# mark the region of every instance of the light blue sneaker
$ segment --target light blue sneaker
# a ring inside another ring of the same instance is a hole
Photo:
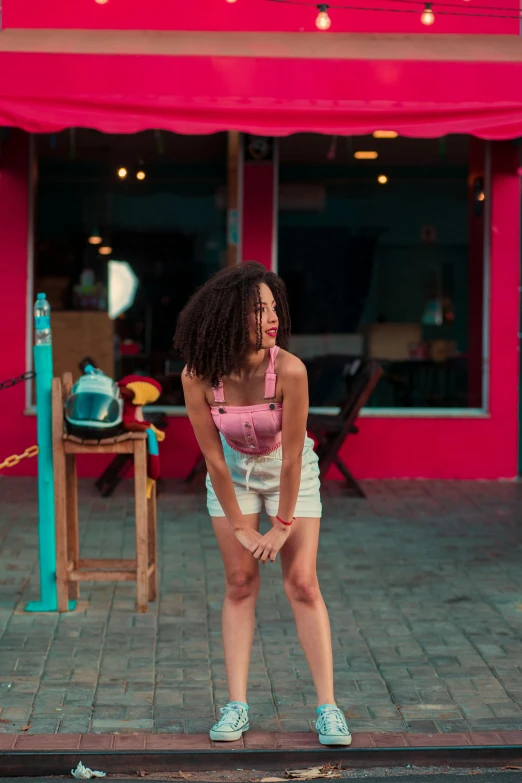
[[[230,702],[221,709],[222,717],[210,730],[210,738],[215,741],[230,741],[239,740],[244,732],[249,729],[248,706],[241,702]]]
[[[336,705],[326,704],[316,708],[319,716],[316,722],[316,729],[318,733],[320,743],[324,745],[349,746],[352,742],[352,738],[343,713]]]

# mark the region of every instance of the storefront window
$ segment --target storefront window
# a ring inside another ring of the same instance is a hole
[[[180,378],[180,360],[171,349],[177,314],[192,292],[224,264],[226,236],[226,134],[192,137],[154,131],[125,136],[107,135],[94,131],[78,129],[41,137],[37,140],[38,176],[35,211],[35,286],[47,293],[52,306],[55,373],[78,372],[78,364],[88,355],[113,378],[133,372],[153,376],[163,384],[163,405],[183,405]],[[106,313],[111,310],[110,262],[125,262],[136,279],[136,289],[124,311],[111,321]]]
[[[323,363],[329,381],[311,388],[311,405],[335,406],[341,403],[344,389],[343,368],[351,357],[371,357],[380,361],[386,373],[368,403],[369,408],[480,408],[482,403],[482,304],[484,271],[483,248],[485,200],[484,144],[464,136],[430,140],[364,137],[348,138],[302,135],[280,140],[280,163],[278,271],[288,284],[292,316],[293,350],[307,362]]]

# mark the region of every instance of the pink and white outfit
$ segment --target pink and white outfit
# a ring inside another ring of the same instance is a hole
[[[281,438],[282,426],[282,404],[274,402],[277,378],[275,371],[275,361],[279,348],[276,346],[270,350],[270,360],[265,376],[265,403],[252,406],[230,406],[226,404],[223,383],[214,388],[214,398],[217,405],[211,408],[213,420],[220,433],[226,462],[231,474],[238,503],[243,514],[260,513],[263,498],[266,511],[272,517],[278,513],[282,454]],[[322,512],[318,460],[313,448],[313,441],[305,432],[302,459],[301,482],[294,517],[320,518]],[[225,516],[213,489],[210,478],[207,473],[207,505],[210,515],[214,517]]]

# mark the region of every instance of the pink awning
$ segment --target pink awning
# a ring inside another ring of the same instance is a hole
[[[514,36],[377,35],[266,33],[178,33],[174,32],[5,30],[0,33],[0,124],[35,132],[53,132],[69,127],[88,127],[111,133],[129,133],[154,128],[193,135],[232,129],[261,134],[282,135],[304,131],[344,135],[367,134],[378,128],[392,129],[406,136],[429,137],[466,132],[489,140],[522,137],[522,40]]]

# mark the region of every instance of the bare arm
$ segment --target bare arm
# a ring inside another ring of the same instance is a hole
[[[303,451],[309,405],[307,373],[304,364],[298,359],[292,356],[292,361],[281,377],[284,398],[282,430],[282,461],[279,508],[278,514],[284,521],[291,521],[294,515],[300,484]]]
[[[236,533],[244,527],[244,519],[236,498],[229,469],[225,461],[222,444],[216,427],[213,421],[205,395],[204,384],[198,378],[190,378],[184,370],[182,377],[187,412],[200,448],[203,454],[214,490],[228,521]]]
[[[290,355],[285,366],[279,374],[283,392],[282,457],[282,465],[280,477],[280,497],[277,515],[287,523],[293,519],[300,485],[302,457],[308,412],[308,386],[306,368],[300,360]],[[290,533],[289,527],[277,522],[273,528],[261,538],[253,556],[265,562],[269,559],[273,561]]]

